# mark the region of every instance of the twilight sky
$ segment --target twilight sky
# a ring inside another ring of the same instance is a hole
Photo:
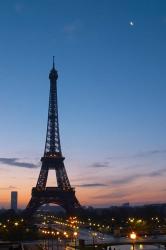
[[[16,189],[19,193],[19,206],[24,208],[30,198],[31,187],[35,185],[39,174],[40,159],[43,154],[45,141],[47,117],[49,86],[48,74],[52,66],[52,57],[54,54],[56,67],[59,73],[58,86],[58,91],[60,130],[62,150],[65,157],[65,165],[72,185],[76,187],[76,194],[82,205],[107,206],[128,202],[135,204],[166,202],[166,89],[166,0],[160,0],[34,0],[1,0],[0,5],[0,158],[0,207],[9,207],[10,192]],[[54,172],[50,171],[48,185],[55,185],[55,177]]]

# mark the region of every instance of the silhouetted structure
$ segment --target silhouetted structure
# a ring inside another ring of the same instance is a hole
[[[12,191],[11,194],[11,209],[14,209],[12,210],[17,211],[17,200],[18,194],[17,196],[17,191]]]
[[[48,117],[46,139],[45,146],[44,155],[41,159],[42,164],[38,180],[36,186],[32,188],[32,196],[30,201],[25,211],[26,214],[30,215],[34,213],[40,206],[44,204],[51,203],[57,204],[61,206],[65,209],[67,213],[72,214],[76,208],[81,207],[75,195],[75,190],[71,186],[65,169],[64,162],[64,158],[62,154],[61,149],[59,131],[58,113],[57,92],[57,84],[58,74],[54,66],[54,57],[53,59],[53,67],[49,74],[50,84],[49,104],[48,113]],[[46,187],[47,178],[48,176],[48,171],[51,169],[55,170],[56,174],[57,182],[57,187]]]

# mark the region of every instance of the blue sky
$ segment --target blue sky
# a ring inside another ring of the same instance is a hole
[[[165,62],[166,54],[166,2],[162,0],[93,0],[89,1],[77,0],[32,0],[6,0],[0,2],[0,112],[1,116],[0,129],[0,164],[1,182],[0,191],[2,199],[1,206],[8,206],[10,190],[17,189],[20,195],[20,205],[25,206],[30,196],[31,186],[36,184],[40,168],[32,168],[25,164],[17,166],[17,162],[39,165],[40,158],[43,154],[46,130],[49,86],[48,75],[52,65],[52,57],[54,54],[56,67],[59,73],[58,86],[58,93],[61,141],[63,153],[66,158],[66,168],[72,184],[77,187],[77,195],[84,205],[106,206],[113,204],[120,204],[128,201],[132,203],[165,202],[166,142],[165,130],[166,126],[166,85]],[[147,190],[144,195],[138,193],[141,187]],[[51,186],[55,180],[54,176],[50,175]],[[131,190],[134,190],[135,195],[131,195]]]

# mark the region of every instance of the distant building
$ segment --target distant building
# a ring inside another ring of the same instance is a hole
[[[11,209],[14,209],[12,210],[17,211],[17,197],[18,199],[17,191],[12,191],[11,194]]]
[[[124,207],[129,207],[130,205],[130,203],[128,202],[124,203],[121,205]]]

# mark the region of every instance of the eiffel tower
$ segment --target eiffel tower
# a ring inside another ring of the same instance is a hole
[[[32,188],[32,195],[30,200],[24,212],[27,215],[33,215],[40,206],[44,204],[53,203],[61,206],[65,209],[68,214],[73,214],[76,209],[81,207],[75,195],[75,190],[71,186],[65,169],[64,160],[65,159],[62,154],[60,141],[59,128],[58,113],[57,90],[57,84],[58,74],[55,68],[54,63],[54,56],[53,58],[53,66],[51,70],[49,75],[50,83],[49,106],[48,111],[48,117],[46,139],[45,146],[44,155],[41,159],[42,164],[40,172],[36,186]],[[48,176],[48,170],[55,170],[57,182],[57,187],[46,187],[47,180]]]

